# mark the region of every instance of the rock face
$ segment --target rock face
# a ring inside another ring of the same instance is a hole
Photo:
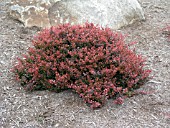
[[[19,21],[23,22],[26,27],[30,27],[35,26],[44,28],[59,24],[67,23],[76,24],[81,24],[87,21],[92,22],[95,24],[97,24],[110,27],[114,29],[117,29],[121,27],[132,23],[135,21],[140,20],[145,20],[144,15],[141,7],[137,0],[12,0],[10,10],[10,15],[16,19],[21,20]]]
[[[19,20],[19,21],[23,22],[26,27],[30,27],[35,26],[44,28],[45,27],[49,27],[51,26],[49,16],[48,17],[49,12],[49,8],[53,6],[53,4],[61,0],[11,0],[11,5],[10,10],[9,12],[11,16],[15,19]]]

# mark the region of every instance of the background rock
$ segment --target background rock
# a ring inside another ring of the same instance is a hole
[[[75,0],[62,0],[62,1],[55,3],[50,9],[49,14],[51,25],[59,24],[62,23],[66,23],[68,22],[74,24],[79,24],[83,23],[87,21],[104,26],[108,25],[109,27],[114,28],[116,29],[121,27],[132,23],[137,20],[142,20],[144,19],[144,15],[142,9],[137,0],[108,0],[110,1],[102,0]]]
[[[45,27],[49,27],[54,25],[66,23],[77,24],[81,24],[87,21],[104,26],[108,25],[110,27],[114,29],[117,29],[121,27],[132,23],[137,20],[144,20],[144,14],[140,5],[137,0],[108,0],[110,1],[102,0],[49,0],[12,0],[10,10],[10,15],[16,19],[21,20],[19,21],[23,22],[26,27],[30,27],[35,26],[44,28]]]
[[[12,0],[10,10],[10,14],[13,18],[18,20],[22,22],[23,22],[26,27],[30,27],[35,26],[44,28],[45,27],[51,27],[48,15],[49,11],[48,10],[53,4],[61,0]]]

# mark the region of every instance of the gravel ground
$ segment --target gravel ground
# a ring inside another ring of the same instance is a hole
[[[125,100],[124,104],[119,106],[115,105],[112,100],[109,100],[107,104],[100,109],[92,110],[83,103],[82,99],[75,94],[69,91],[65,91],[61,93],[55,93],[47,91],[38,91],[30,93],[23,90],[18,83],[15,82],[10,71],[16,57],[26,52],[27,48],[31,45],[31,40],[33,36],[38,30],[37,28],[33,28],[29,29],[24,27],[20,22],[13,20],[7,15],[8,3],[11,0],[0,0],[0,128],[74,128],[146,128],[170,128],[170,42],[167,41],[166,35],[162,33],[161,29],[165,27],[167,23],[170,24],[170,0],[140,0],[146,16],[146,21],[144,22],[137,23],[121,29],[124,34],[128,34],[127,42],[137,41],[136,48],[137,52],[148,58],[147,65],[152,71],[153,78],[140,89],[151,93],[144,95],[137,95],[131,98]]]

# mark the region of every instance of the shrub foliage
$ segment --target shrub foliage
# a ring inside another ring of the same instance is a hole
[[[119,104],[121,100],[122,101],[121,97],[128,95],[128,92],[132,91],[137,88],[139,88],[148,77],[151,70],[144,69],[144,65],[145,61],[140,55],[136,55],[134,51],[130,50],[124,42],[124,37],[120,33],[112,32],[112,30],[108,28],[102,28],[91,23],[87,23],[84,25],[73,25],[67,24],[61,25],[47,29],[42,31],[34,38],[33,43],[34,47],[29,49],[27,55],[23,55],[23,58],[18,58],[18,63],[14,66],[13,71],[16,77],[16,79],[20,81],[22,86],[27,90],[42,90],[46,89],[54,91],[59,92],[66,89],[71,89],[79,94],[88,105],[93,108],[101,107],[105,102],[109,98],[115,98],[119,99]]]

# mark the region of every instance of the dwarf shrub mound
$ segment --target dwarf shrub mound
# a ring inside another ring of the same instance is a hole
[[[150,70],[144,69],[144,65],[145,61],[140,55],[137,55],[131,50],[128,47],[124,42],[124,37],[120,33],[112,32],[112,30],[108,28],[102,28],[91,23],[87,23],[84,25],[73,25],[67,24],[61,25],[47,29],[42,31],[34,38],[33,43],[34,47],[29,49],[27,55],[23,55],[23,58],[18,58],[18,62],[13,69],[14,74],[16,75],[16,79],[20,81],[22,86],[27,90],[42,90],[46,89],[54,91],[59,92],[66,89],[71,89],[80,95],[87,104],[92,108],[97,108],[102,106],[108,98],[115,98],[115,97],[119,99],[135,89],[140,87],[146,80],[149,76]]]

